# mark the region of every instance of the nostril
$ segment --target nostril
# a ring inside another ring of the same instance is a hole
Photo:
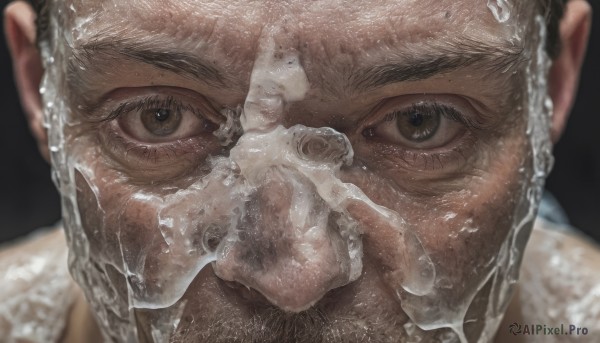
[[[208,252],[215,252],[220,243],[225,236],[227,232],[219,226],[215,224],[210,224],[205,230],[203,235],[202,242],[203,249]]]

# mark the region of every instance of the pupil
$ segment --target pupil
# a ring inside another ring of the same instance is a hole
[[[142,111],[140,114],[140,119],[146,130],[150,133],[157,136],[166,136],[176,132],[182,121],[182,117],[179,111],[166,108],[155,108]]]
[[[166,121],[169,117],[170,115],[170,111],[167,109],[160,109],[155,112],[155,119],[161,122],[162,122]]]
[[[440,114],[431,111],[426,108],[422,109],[416,108],[403,113],[396,114],[397,119],[396,124],[398,130],[401,135],[412,142],[423,142],[433,137],[436,133],[440,125]]]
[[[422,125],[424,121],[424,117],[421,113],[417,112],[411,112],[409,115],[408,119],[410,124],[416,127],[418,127]]]

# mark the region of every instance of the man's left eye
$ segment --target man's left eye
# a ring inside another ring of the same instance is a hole
[[[383,120],[367,129],[362,133],[368,138],[372,138],[387,143],[400,145],[407,148],[416,149],[432,149],[444,146],[450,142],[465,130],[465,126],[460,123],[461,114],[454,109],[445,105],[424,103],[418,103],[407,107],[394,110],[390,113],[386,114]]]

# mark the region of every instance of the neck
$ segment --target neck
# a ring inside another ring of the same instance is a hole
[[[68,321],[61,339],[59,342],[66,343],[77,343],[81,342],[98,343],[102,343],[103,341],[101,333],[82,292],[78,287],[77,290],[78,293],[70,311]]]
[[[520,293],[518,284],[512,298],[512,299],[501,323],[496,334],[495,338],[494,343],[525,343],[524,335],[517,335],[517,336],[510,334],[509,327],[512,323],[524,323],[524,317],[521,308],[519,293]]]

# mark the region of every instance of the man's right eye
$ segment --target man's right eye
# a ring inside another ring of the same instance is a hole
[[[163,100],[159,99],[144,99],[137,103],[125,105],[134,108],[118,115],[117,122],[122,131],[135,140],[144,143],[160,143],[176,141],[196,136],[211,134],[220,126],[206,117],[202,110],[195,108],[191,105],[182,104],[171,98],[167,98]]]
[[[97,134],[102,146],[110,157],[133,175],[142,179],[177,177],[192,171],[204,162],[208,156],[221,153],[223,148],[214,133],[226,119],[213,107],[209,101],[198,94],[185,90],[163,87],[159,89],[124,89],[115,91],[99,108],[95,109],[91,115],[100,118]]]

